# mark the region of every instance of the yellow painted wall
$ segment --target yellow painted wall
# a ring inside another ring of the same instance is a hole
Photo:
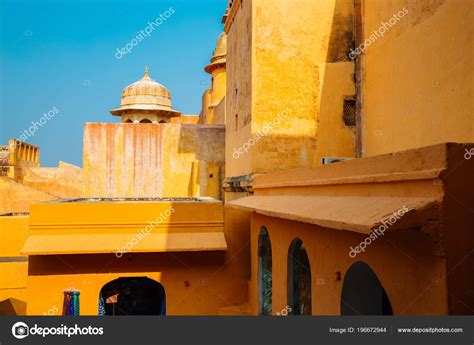
[[[228,30],[228,79],[226,100],[227,104],[226,165],[227,176],[236,176],[254,173],[264,173],[303,166],[311,167],[320,164],[320,158],[329,156],[338,157],[353,157],[355,153],[355,130],[344,125],[342,115],[344,97],[355,95],[353,76],[354,65],[348,58],[353,26],[353,1],[347,0],[316,1],[306,0],[291,2],[284,0],[256,0],[251,2],[244,1],[236,13],[233,23]]]
[[[4,216],[0,218],[0,302],[10,299],[15,299],[14,308],[17,314],[24,314],[26,310],[27,290],[28,263],[25,259],[25,257],[20,255],[20,251],[26,239],[28,232],[28,216],[18,216],[6,217]],[[0,316],[2,313],[2,308],[0,305]]]
[[[226,105],[225,98],[226,97],[222,98],[218,104],[214,109],[214,115],[213,113],[214,119],[215,120],[213,120],[215,124],[225,124],[226,118]]]
[[[31,259],[31,272],[41,272],[45,275],[29,275],[28,280],[28,286],[30,293],[30,298],[28,304],[28,315],[42,315],[50,310],[59,309],[57,315],[61,314],[63,299],[63,290],[73,287],[81,292],[80,299],[81,315],[98,315],[98,301],[100,289],[107,283],[117,278],[133,276],[140,277],[146,276],[159,282],[164,286],[167,297],[167,315],[217,315],[221,307],[245,302],[247,283],[236,275],[234,268],[226,263],[227,258],[224,253],[200,253],[191,253],[131,254],[118,259],[113,255],[101,255],[46,257],[35,257]],[[189,282],[189,287],[185,286],[185,281]],[[71,271],[71,266],[75,268],[74,272]]]
[[[125,253],[119,258],[113,254],[51,255],[40,255],[30,256],[30,273],[28,279],[28,315],[40,315],[56,310],[61,313],[64,289],[73,288],[81,291],[81,315],[97,315],[99,291],[104,284],[119,277],[135,276],[140,277],[146,276],[162,283],[167,293],[167,314],[172,315],[217,315],[222,308],[247,302],[248,269],[249,259],[245,254],[245,250],[248,246],[248,238],[242,238],[240,229],[224,229],[228,249],[224,251],[210,251],[155,253]],[[47,242],[47,236],[62,234],[121,234],[128,233],[132,236],[144,228],[149,220],[153,220],[172,206],[175,210],[161,223],[154,228],[152,233],[193,232],[222,232],[223,214],[222,203],[215,200],[203,200],[199,202],[182,201],[178,202],[104,202],[98,203],[90,202],[37,204],[32,208],[31,221],[31,235],[36,236],[44,236]],[[81,214],[82,218],[77,218],[76,214]]]
[[[30,168],[26,168],[22,183],[35,189],[56,195],[61,198],[77,198],[81,196],[82,192],[82,168],[63,162],[59,162],[59,166],[56,168],[36,167]]]
[[[85,125],[83,159],[84,196],[97,197],[157,197],[200,196],[219,197],[220,189],[217,175],[207,168],[209,164],[223,165],[224,155],[224,126],[164,124],[128,124],[96,123]],[[207,186],[214,186],[210,190]],[[199,170],[199,166],[205,167]]]
[[[365,36],[369,37],[372,31],[380,29],[381,22],[388,22],[393,15],[405,8],[407,13],[382,36],[367,48],[365,56],[365,81],[363,85],[364,99],[363,154],[368,156],[445,142],[474,142],[473,88],[474,82],[473,78],[474,72],[473,64],[474,8],[471,1],[459,0],[437,0],[415,1],[393,0],[388,1],[364,0],[364,10]]]
[[[222,117],[216,119],[216,108],[220,103],[226,94],[226,70],[225,66],[216,69],[212,71],[212,86],[210,92],[211,97],[208,111],[206,119],[206,124],[223,124],[226,122],[222,122]]]
[[[348,224],[347,220],[331,229],[311,224],[288,206],[282,217],[291,215],[293,220],[278,218],[278,211],[272,212],[272,217],[253,213],[251,233],[252,251],[252,279],[249,292],[251,309],[255,315],[258,311],[257,253],[258,233],[263,225],[268,229],[272,245],[273,271],[273,313],[281,312],[287,306],[287,258],[291,241],[295,238],[300,238],[308,252],[312,277],[312,312],[316,315],[339,315],[342,281],[349,266],[360,260],[366,262],[375,272],[386,290],[395,315],[425,315],[468,314],[474,303],[474,299],[468,293],[474,284],[473,276],[469,273],[474,261],[469,255],[473,245],[471,210],[473,206],[472,194],[474,184],[470,178],[474,172],[474,164],[467,164],[464,156],[473,144],[441,144],[433,146],[353,160],[314,168],[303,168],[271,174],[259,175],[255,177],[254,191],[264,209],[273,204],[270,196],[286,196],[306,198],[311,195],[325,197],[338,196],[391,197],[430,198],[437,201],[430,216],[422,214],[429,208],[419,209],[404,220],[400,220],[383,237],[376,240],[354,259],[349,256],[349,251],[365,239],[367,235],[343,230]],[[341,280],[336,280],[336,272],[340,272]],[[375,215],[365,215],[373,220]]]
[[[327,229],[314,225],[254,214],[252,218],[252,273],[251,294],[257,296],[258,284],[257,280],[258,268],[258,235],[261,227],[265,226],[269,233],[272,249],[272,258],[273,314],[280,313],[288,306],[287,289],[287,266],[288,250],[293,239],[300,238],[307,252],[310,263],[312,291],[312,315],[340,315],[340,302],[343,279],[349,267],[357,261],[364,261],[375,271],[390,300],[394,315],[447,315],[448,309],[445,288],[445,259],[435,256],[433,240],[419,232],[404,233],[398,232],[387,234],[365,252],[352,259],[348,254],[349,248],[356,245],[365,239],[365,235],[352,232]],[[257,297],[251,307],[254,315],[258,313]],[[426,284],[433,281],[434,277],[439,278],[439,284]],[[341,280],[337,280],[336,272],[340,272]]]
[[[31,203],[36,202],[47,201],[57,199],[58,197],[54,195],[41,191],[35,189],[17,182],[12,179],[4,177],[0,177],[0,213],[23,212],[28,212]]]
[[[235,159],[232,157],[234,150],[240,147],[251,138],[251,128],[250,124],[252,109],[252,63],[253,59],[252,50],[252,24],[252,1],[244,1],[236,13],[233,24],[227,33],[227,71],[226,102],[226,131],[225,144],[226,177],[237,176],[243,175],[247,172],[251,171],[251,159]]]

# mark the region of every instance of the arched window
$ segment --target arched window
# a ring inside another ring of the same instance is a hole
[[[259,311],[260,315],[272,315],[272,255],[270,238],[266,228],[261,228],[258,239],[258,293]]]
[[[311,276],[311,271],[308,256],[301,240],[297,238],[292,241],[292,242],[289,248],[288,257],[288,264],[287,268],[288,272],[288,291],[287,291],[289,311],[290,315],[312,315]]]
[[[143,119],[139,122],[142,123],[152,123],[152,121],[148,119]]]
[[[126,122],[124,123],[132,123],[134,122],[130,119],[128,119],[124,121]]]
[[[163,124],[168,123],[164,120],[160,120],[159,123],[161,124]]]
[[[124,277],[113,280],[102,287],[99,296],[99,316],[110,315],[166,315],[166,297],[164,287],[159,283],[147,277]]]
[[[341,315],[393,315],[390,301],[382,285],[373,270],[365,263],[360,261],[353,264],[346,272],[343,283],[341,297]]]

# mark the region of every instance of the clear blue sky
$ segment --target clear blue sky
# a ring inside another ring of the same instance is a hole
[[[145,65],[149,67],[151,77],[166,86],[172,94],[174,108],[186,114],[199,114],[202,93],[210,84],[210,77],[202,70],[208,62],[222,28],[221,19],[226,7],[227,0],[127,0],[64,0],[60,1],[34,0],[0,0],[0,145],[4,145],[9,138],[19,138],[23,130],[27,130],[33,121],[39,121],[43,114],[56,107],[60,112],[38,129],[27,141],[40,147],[41,166],[56,166],[60,160],[82,166],[82,146],[83,126],[84,122],[118,122],[117,118],[109,114],[109,110],[119,106],[121,89],[143,76]],[[116,49],[125,45],[170,7],[176,12],[120,59],[115,58]]]

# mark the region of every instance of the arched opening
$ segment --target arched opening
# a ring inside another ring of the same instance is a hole
[[[152,121],[148,119],[143,119],[139,122],[142,123],[152,123]]]
[[[164,287],[159,283],[147,277],[122,277],[108,283],[102,287],[99,296],[99,316],[132,315],[166,315],[166,297]]]
[[[272,255],[270,238],[266,228],[261,228],[258,239],[258,288],[259,310],[260,315],[272,315]]]
[[[124,123],[132,123],[134,122],[130,119],[128,119],[124,121],[126,122]]]
[[[160,120],[159,123],[161,124],[163,124],[168,123],[164,120]]]
[[[391,304],[387,294],[375,273],[366,263],[360,261],[353,264],[348,270],[345,275],[342,288],[341,299],[341,315],[393,315]]]
[[[287,290],[289,313],[292,315],[312,315],[311,274],[309,259],[305,248],[302,241],[296,237],[292,242],[289,248],[288,257],[288,282],[288,292]]]

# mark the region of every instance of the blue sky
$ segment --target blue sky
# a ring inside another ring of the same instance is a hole
[[[17,138],[45,113],[57,107],[58,113],[35,132],[27,141],[40,147],[41,166],[56,166],[60,160],[82,166],[82,146],[83,126],[84,122],[118,122],[117,118],[109,114],[109,110],[119,106],[121,89],[143,76],[145,66],[149,66],[150,76],[167,87],[172,95],[174,108],[186,114],[199,114],[202,94],[210,84],[210,77],[202,69],[208,63],[218,36],[222,29],[221,19],[226,6],[227,0],[156,0],[152,1],[130,0],[64,0],[60,1],[32,0],[0,0],[0,145],[4,145],[9,138]],[[120,60],[115,57],[117,48],[122,48],[152,21],[172,7],[175,12]]]

